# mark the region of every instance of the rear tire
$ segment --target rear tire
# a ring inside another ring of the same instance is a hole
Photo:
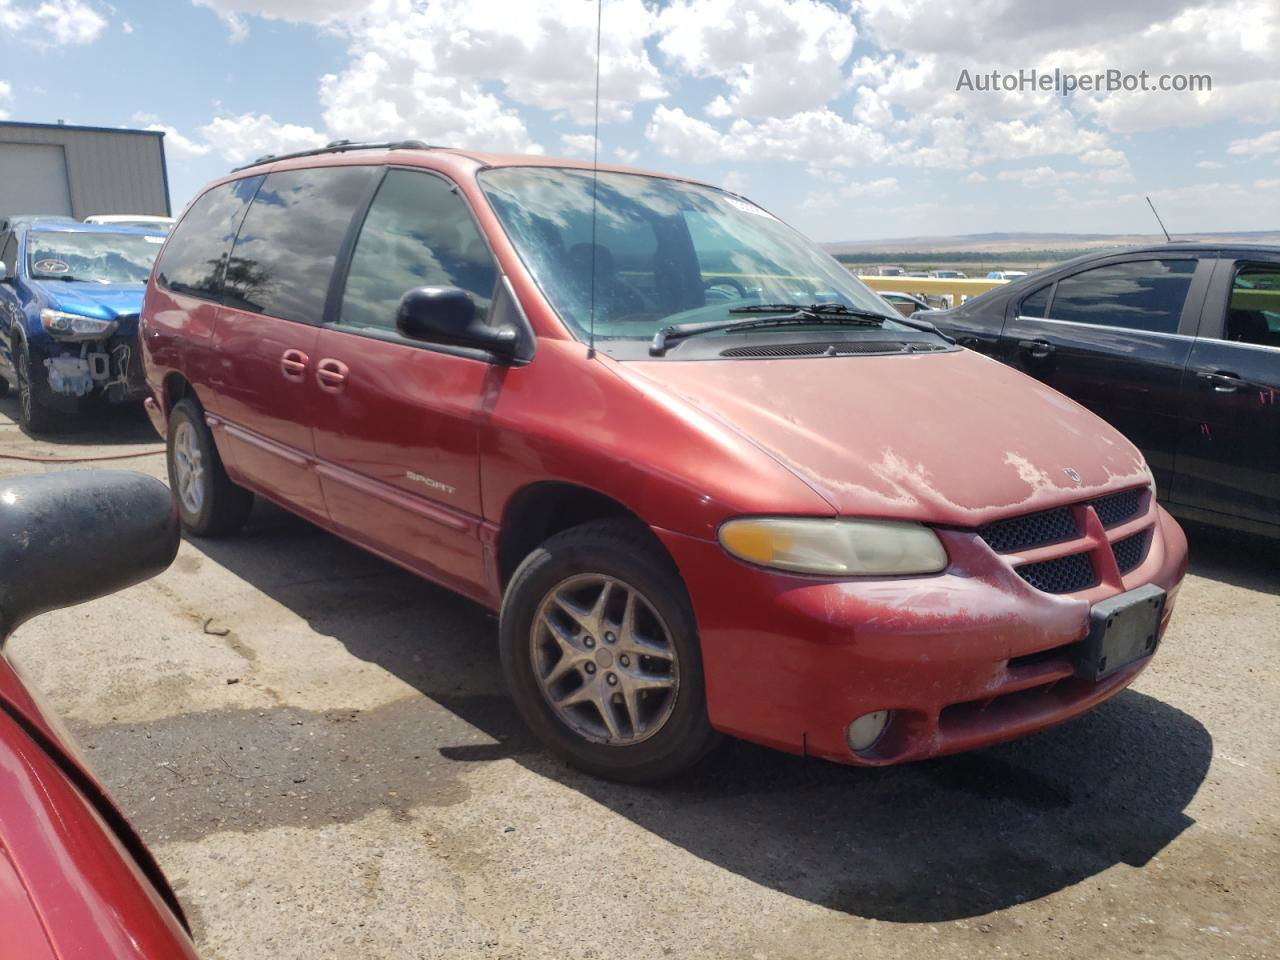
[[[701,658],[694,614],[681,578],[649,532],[632,520],[607,520],[584,524],[551,537],[520,564],[506,590],[500,618],[500,647],[505,679],[520,714],[539,740],[570,764],[599,777],[633,783],[650,782],[672,777],[696,763],[719,739],[708,721]]]
[[[33,370],[28,346],[24,339],[19,341],[13,351],[13,361],[19,404],[19,423],[23,430],[32,435],[56,432],[63,424],[62,416],[51,406],[48,387],[42,376]]]
[[[234,483],[227,475],[198,402],[190,396],[179,401],[171,411],[168,423],[166,453],[169,481],[184,529],[196,536],[215,537],[232,533],[246,523],[253,504],[253,493]]]

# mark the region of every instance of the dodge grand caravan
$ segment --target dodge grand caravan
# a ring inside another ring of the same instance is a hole
[[[350,144],[260,161],[210,185],[189,207],[161,250],[141,318],[151,419],[167,438],[170,480],[187,530],[200,537],[233,532],[258,494],[392,561],[500,612],[500,656],[512,696],[528,725],[565,759],[599,775],[639,781],[667,776],[695,762],[722,733],[854,765],[883,765],[988,745],[1073,718],[1119,692],[1152,659],[1186,568],[1186,539],[1153,498],[1151,474],[1138,451],[1108,425],[1057,392],[901,316],[811,243],[746,198],[688,180],[538,157],[499,156],[407,144]]]

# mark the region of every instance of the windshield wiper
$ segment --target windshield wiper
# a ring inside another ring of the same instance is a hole
[[[850,307],[842,303],[832,302],[806,304],[792,303],[752,304],[731,308],[728,312],[732,314],[765,313],[798,313],[818,315],[853,316],[871,319],[897,319],[897,317],[866,309]]]
[[[735,314],[766,313],[774,315],[752,319],[712,321],[667,326],[657,331],[649,348],[650,356],[663,356],[671,342],[705,333],[773,326],[826,324],[835,325],[880,326],[887,320],[899,319],[878,312],[853,308],[837,303],[813,304],[756,304],[733,308],[729,312]]]

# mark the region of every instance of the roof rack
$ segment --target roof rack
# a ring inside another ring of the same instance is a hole
[[[397,141],[373,142],[365,142],[343,139],[330,142],[323,147],[277,155],[273,154],[266,154],[246,164],[233,168],[232,173],[270,162],[357,150],[438,149],[438,147],[413,139]]]

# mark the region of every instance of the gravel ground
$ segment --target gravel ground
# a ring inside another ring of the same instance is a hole
[[[8,652],[74,732],[97,772],[153,847],[189,912],[202,953],[211,960],[514,957],[962,958],[974,956],[1272,958],[1280,954],[1280,755],[1276,739],[1280,685],[1280,547],[1192,529],[1193,565],[1162,653],[1131,689],[1085,718],[1020,742],[954,758],[883,770],[854,770],[731,742],[677,783],[642,789],[601,783],[566,769],[530,743],[502,690],[492,616],[272,507],[259,505],[247,531],[231,540],[184,542],[174,566],[153,582],[25,625]],[[17,430],[12,397],[0,401],[0,456],[109,456],[161,449],[141,413],[122,411],[92,417],[74,434],[34,441]],[[162,456],[95,464],[163,475]],[[57,466],[0,459],[0,474],[66,468]]]

